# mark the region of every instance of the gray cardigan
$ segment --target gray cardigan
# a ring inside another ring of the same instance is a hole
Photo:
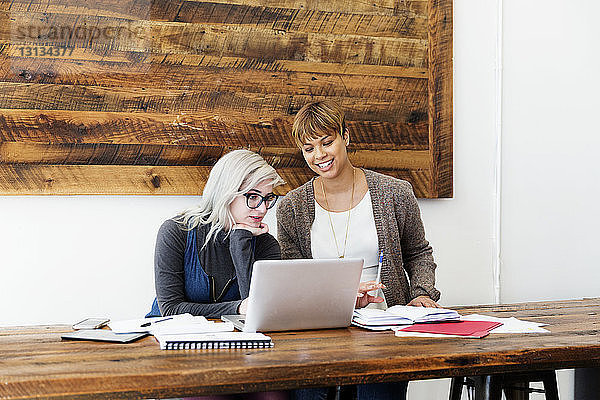
[[[386,286],[384,293],[388,306],[399,304],[406,304],[415,297],[425,295],[437,301],[441,293],[434,287],[436,265],[433,260],[432,249],[425,237],[424,229],[417,201],[408,182],[368,170],[364,170],[372,201],[372,205],[379,247],[384,253],[381,276],[381,280]],[[277,209],[278,238],[281,248],[281,254],[283,259],[304,258],[312,258],[310,232],[315,216],[314,179],[289,192],[281,201]]]

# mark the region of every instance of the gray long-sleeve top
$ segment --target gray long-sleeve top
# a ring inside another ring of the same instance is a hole
[[[255,260],[281,258],[280,248],[276,239],[268,233],[257,236],[254,253],[252,251],[252,233],[244,229],[235,229],[228,235],[223,231],[219,232],[203,249],[204,241],[211,226],[203,225],[197,228],[197,240],[198,258],[203,269],[213,282],[215,294],[222,293],[235,277],[237,280],[241,299],[248,297],[253,264]],[[225,314],[237,314],[241,300],[219,302],[217,297],[213,303],[199,303],[189,301],[185,295],[184,257],[188,232],[179,222],[168,220],[159,228],[155,251],[155,285],[159,307],[162,315],[169,315],[185,313],[215,318]]]

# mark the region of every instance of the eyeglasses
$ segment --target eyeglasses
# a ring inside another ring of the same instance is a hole
[[[246,193],[242,195],[246,197],[246,203],[248,208],[253,209],[259,208],[264,201],[267,210],[272,208],[275,204],[279,196],[272,193],[268,194],[264,197],[256,193]]]

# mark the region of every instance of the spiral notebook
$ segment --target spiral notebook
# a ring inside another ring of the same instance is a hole
[[[208,349],[237,349],[260,348],[267,348],[274,347],[270,337],[260,333],[230,332],[213,332],[211,333],[185,334],[155,334],[155,338],[158,340],[161,349],[166,350]]]

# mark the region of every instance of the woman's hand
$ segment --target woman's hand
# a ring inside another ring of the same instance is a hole
[[[248,298],[247,298],[243,300],[238,307],[238,313],[241,314],[246,314],[247,310],[248,300]]]
[[[369,291],[385,288],[385,286],[381,283],[377,283],[374,281],[369,281],[367,282],[361,282],[359,286],[358,291],[355,308],[362,308],[366,306],[371,303],[381,303],[385,300],[381,297],[379,297],[368,294]]]
[[[430,298],[431,297],[425,296],[418,296],[410,301],[407,305],[412,306],[417,306],[431,308],[440,308],[442,307]]]
[[[233,229],[245,229],[251,232],[253,236],[257,236],[269,232],[269,229],[267,224],[263,222],[261,222],[260,226],[257,227],[241,223],[238,223],[233,226]]]

